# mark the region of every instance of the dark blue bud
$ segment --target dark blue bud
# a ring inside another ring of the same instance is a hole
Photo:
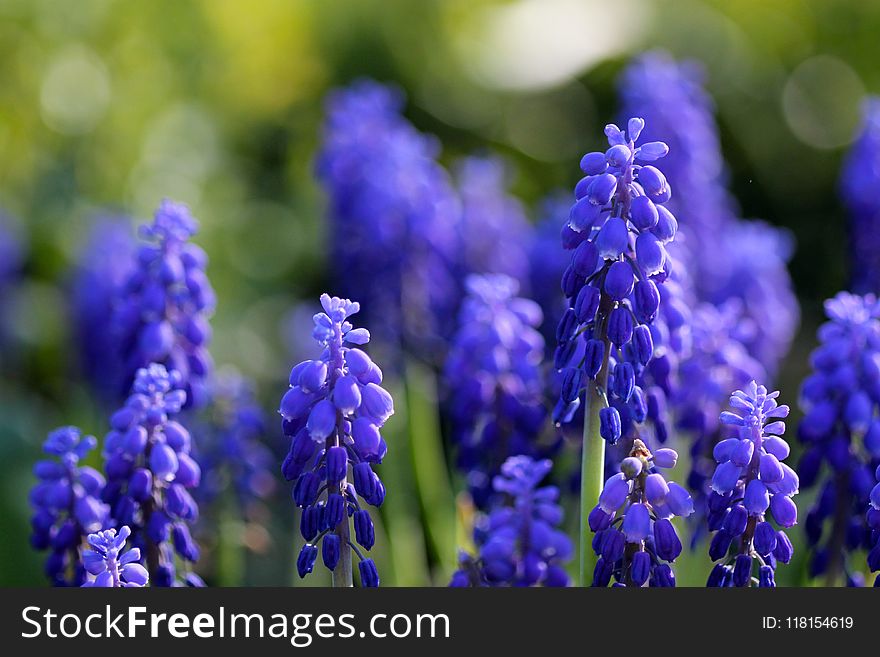
[[[575,301],[574,310],[578,323],[587,323],[593,321],[600,304],[601,294],[599,289],[590,285],[585,285],[580,290]]]
[[[651,567],[651,557],[646,551],[638,551],[633,555],[631,565],[631,578],[634,585],[641,586],[647,581],[650,575]]]
[[[601,152],[587,152],[582,158],[580,162],[580,167],[584,173],[591,176],[603,173],[607,168],[606,155]]]
[[[741,554],[736,557],[734,565],[732,584],[736,587],[744,587],[748,586],[751,580],[752,562],[752,556]]]
[[[343,480],[347,473],[348,460],[346,450],[344,447],[336,445],[329,448],[326,453],[326,466],[327,470],[326,477],[328,484],[333,485],[337,484]]]
[[[603,364],[605,356],[605,346],[603,342],[597,339],[591,339],[586,342],[584,361],[584,368],[585,372],[590,379],[595,379],[599,372]]]
[[[632,338],[634,327],[634,323],[632,315],[628,309],[622,306],[618,306],[611,311],[608,321],[608,336],[611,342],[617,346],[621,347],[629,342]]]
[[[319,522],[322,516],[321,507],[311,506],[302,510],[300,521],[300,530],[301,534],[306,541],[312,541],[318,534],[320,530]]]
[[[375,540],[374,524],[368,512],[364,510],[358,510],[353,516],[355,535],[357,542],[366,549],[370,550],[374,544]]]
[[[717,561],[723,558],[727,553],[730,547],[732,541],[732,537],[724,531],[722,530],[716,533],[713,537],[710,544],[709,553],[710,559]]]
[[[633,367],[628,361],[618,362],[614,369],[613,388],[613,393],[624,402],[628,402],[634,390],[635,384],[635,372]]]
[[[777,560],[783,563],[789,563],[793,555],[793,548],[791,543],[786,534],[782,530],[778,530],[776,536],[777,542],[772,554]]]
[[[361,580],[362,587],[378,587],[380,581],[376,566],[372,559],[364,559],[358,564]]]
[[[604,284],[604,288],[607,294],[615,301],[621,301],[630,295],[633,290],[634,278],[632,268],[627,262],[619,261],[612,263],[607,272]]]
[[[605,407],[599,411],[600,425],[600,436],[611,444],[615,444],[620,439],[622,430],[620,415],[616,408],[612,407]]]
[[[566,368],[563,372],[561,391],[561,397],[566,403],[571,402],[578,398],[582,385],[584,375],[582,370],[577,368]]]
[[[311,544],[307,544],[302,547],[297,559],[297,570],[300,578],[304,578],[307,574],[312,572],[314,567],[318,552],[317,546]]]
[[[660,518],[654,522],[654,539],[655,547],[658,557],[667,561],[674,561],[680,554],[682,550],[682,544],[673,525],[668,519]]]
[[[333,571],[336,567],[340,558],[340,539],[338,535],[331,533],[324,536],[322,543],[322,559],[324,564],[327,569]]]
[[[759,570],[759,587],[766,588],[771,588],[775,587],[774,569],[767,565],[762,565]]]
[[[722,527],[725,532],[731,536],[739,536],[745,531],[748,520],[748,513],[742,505],[737,504],[733,506],[725,517]]]
[[[345,500],[341,494],[333,493],[328,495],[327,501],[323,511],[323,518],[322,529],[334,530],[343,520],[346,516],[345,509]]]
[[[557,327],[556,335],[557,343],[561,344],[569,341],[573,336],[578,324],[576,313],[572,308],[568,308],[561,318]]]
[[[598,250],[594,243],[590,241],[584,241],[578,245],[573,254],[571,260],[571,267],[576,273],[585,278],[591,276],[596,270],[598,263]]]
[[[639,324],[633,331],[633,335],[632,342],[635,356],[641,365],[646,365],[651,361],[654,351],[653,341],[650,329],[643,324]]]
[[[649,230],[657,224],[658,218],[658,211],[656,206],[650,199],[645,196],[638,196],[632,200],[630,212],[630,218],[634,226],[640,231],[644,231]]]

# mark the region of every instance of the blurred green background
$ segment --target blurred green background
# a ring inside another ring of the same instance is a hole
[[[802,305],[803,324],[778,383],[793,404],[821,314],[821,301],[845,286],[845,219],[835,190],[841,157],[857,126],[860,99],[880,89],[880,3],[815,0],[615,0],[463,0],[235,1],[0,0],[0,204],[29,244],[21,284],[3,293],[4,348],[0,389],[0,585],[42,584],[41,557],[28,548],[30,469],[48,429],[74,422],[101,437],[107,422],[79,380],[65,311],[69,266],[95,213],[120,210],[144,221],[164,195],[188,203],[202,224],[196,240],[211,255],[209,274],[219,298],[212,351],[217,362],[232,364],[256,380],[264,408],[274,413],[292,363],[304,348],[292,323],[307,332],[309,317],[327,278],[322,198],[311,172],[327,90],[364,75],[395,83],[408,93],[407,114],[419,129],[439,135],[445,164],[474,151],[495,151],[512,162],[515,193],[531,206],[552,190],[572,188],[580,155],[601,145],[601,126],[617,116],[616,75],[634,53],[657,47],[704,62],[716,106],[733,188],[745,215],[790,228],[798,245],[790,267]],[[294,508],[283,485],[267,537],[258,540],[233,519],[225,532],[258,551],[217,550],[211,557],[225,581],[285,585],[292,582]],[[429,562],[436,582],[444,584],[454,552],[449,521],[435,518],[423,532],[424,508],[390,507],[399,517],[395,564],[383,573],[383,583],[427,584]],[[701,583],[708,559],[702,552],[678,570],[680,583]],[[429,527],[445,527],[450,554],[437,555]],[[422,471],[423,491],[447,485],[434,471]],[[780,571],[780,582],[790,584],[802,569],[796,565]],[[393,421],[402,432],[407,416],[408,408]],[[408,493],[389,486],[389,502]],[[282,440],[280,430],[266,439],[274,448]],[[430,408],[432,391],[427,389],[422,401]]]

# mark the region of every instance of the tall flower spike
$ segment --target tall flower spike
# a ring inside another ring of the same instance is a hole
[[[205,387],[212,365],[207,347],[211,337],[211,329],[208,320],[215,306],[215,295],[205,273],[207,257],[203,250],[187,240],[196,233],[198,225],[187,206],[165,199],[156,211],[153,223],[141,227],[140,234],[149,244],[140,245],[137,256],[137,266],[121,289],[114,318],[120,341],[124,373],[123,390],[128,390],[138,370],[152,363],[159,363],[177,372],[186,391],[188,406],[201,407],[207,400]]]
[[[122,526],[117,534],[116,529],[109,529],[88,535],[88,542],[91,549],[83,555],[84,568],[95,578],[84,583],[82,587],[145,587],[149,580],[147,570],[139,563],[141,558],[140,551],[136,546],[123,554],[126,539],[131,535],[129,526]]]
[[[324,128],[324,141],[316,165],[317,176],[328,196],[333,258],[337,275],[335,284],[345,295],[364,302],[367,323],[395,348],[402,342],[420,356],[431,355],[443,347],[439,337],[450,334],[459,292],[455,276],[461,241],[458,232],[461,210],[447,172],[436,161],[440,143],[416,130],[402,115],[403,96],[399,91],[365,79],[330,94]]]
[[[549,460],[536,461],[525,455],[508,457],[493,480],[493,489],[507,500],[500,501],[475,529],[475,539],[480,554],[475,558],[463,552],[460,557],[460,569],[453,575],[450,585],[455,587],[478,586],[568,586],[569,580],[563,565],[571,558],[573,549],[570,540],[558,527],[562,523],[563,512],[558,503],[559,491],[555,486],[537,487],[553,467]]]
[[[787,350],[798,324],[799,309],[785,265],[791,254],[791,240],[788,234],[761,222],[743,221],[727,188],[727,170],[722,156],[713,103],[703,87],[703,70],[693,62],[677,62],[664,52],[650,52],[636,59],[621,76],[619,87],[626,116],[643,116],[648,124],[642,136],[646,139],[662,138],[670,146],[670,155],[664,160],[664,173],[677,192],[669,204],[687,234],[687,245],[676,243],[670,250],[689,272],[697,300],[719,305],[732,303],[740,315],[737,337],[772,376]]]
[[[852,254],[850,278],[852,291],[861,294],[880,290],[880,201],[876,192],[880,182],[880,97],[873,96],[864,101],[862,124],[858,135],[843,165],[840,182],[841,196],[849,211],[849,240]]]
[[[447,391],[446,407],[451,423],[452,439],[458,450],[458,466],[466,473],[469,489],[478,508],[485,509],[492,492],[492,481],[506,457],[523,454],[535,457],[550,452],[559,440],[541,446],[540,441],[546,415],[543,400],[543,379],[541,366],[545,343],[536,328],[541,322],[541,310],[535,302],[516,296],[519,283],[506,275],[470,276],[466,283],[468,294],[461,309],[458,329],[444,371],[444,380]]]
[[[392,397],[382,386],[382,371],[359,346],[367,344],[371,336],[366,329],[354,327],[347,319],[360,310],[359,303],[323,294],[320,301],[324,311],[315,315],[313,336],[323,350],[318,359],[302,361],[291,370],[289,389],[281,400],[280,409],[284,434],[291,440],[290,450],[282,465],[282,473],[288,481],[296,480],[292,497],[302,510],[300,528],[306,542],[296,562],[300,578],[313,571],[320,544],[323,563],[333,574],[333,586],[352,586],[350,548],[358,555],[362,586],[378,586],[379,580],[373,560],[366,558],[350,539],[350,517],[353,521],[356,542],[367,551],[374,545],[374,526],[369,513],[358,500],[378,508],[385,498],[385,487],[371,467],[384,459],[387,449],[379,430],[394,412]]]
[[[78,427],[69,426],[57,429],[50,433],[43,446],[43,451],[54,458],[37,462],[33,470],[39,482],[31,489],[30,500],[33,509],[31,545],[38,550],[51,550],[45,566],[46,573],[54,586],[78,586],[86,580],[82,566],[81,552],[84,536],[103,528],[108,518],[108,507],[100,501],[100,495],[105,483],[104,477],[90,466],[81,465],[80,461],[98,444],[94,436],[82,436]]]
[[[198,508],[189,491],[199,486],[201,468],[191,456],[192,439],[188,430],[172,418],[180,412],[186,401],[186,393],[182,386],[182,377],[175,371],[170,372],[162,365],[154,363],[137,371],[131,394],[123,407],[113,414],[110,421],[111,430],[105,438],[104,449],[107,484],[104,491],[104,499],[110,506],[115,527],[130,526],[132,533],[132,542],[140,551],[154,586],[167,587],[182,582],[192,583],[193,579],[188,572],[190,564],[199,560],[199,548],[191,536],[190,525],[197,520]],[[178,580],[175,553],[183,564],[183,577]]]
[[[659,141],[636,144],[645,125],[641,118],[629,119],[626,133],[613,124],[604,128],[610,147],[606,152],[587,153],[580,162],[586,176],[575,186],[576,203],[571,208],[568,225],[562,233],[563,246],[573,251],[569,266],[562,278],[562,288],[569,304],[557,327],[555,366],[576,385],[564,385],[552,418],[557,424],[570,422],[581,402],[581,389],[586,388],[587,406],[582,454],[581,493],[581,536],[585,536],[588,512],[595,504],[604,482],[605,443],[616,444],[632,422],[642,422],[649,414],[647,395],[638,382],[654,354],[654,339],[650,328],[660,309],[661,296],[658,288],[670,275],[671,263],[665,247],[674,239],[678,221],[664,206],[673,193],[663,173],[650,163],[667,155],[667,146]],[[586,586],[593,554],[583,540],[581,548],[581,583]]]
[[[783,419],[789,414],[789,406],[777,404],[778,391],[772,392],[752,381],[744,390],[736,390],[730,398],[730,407],[735,410],[721,412],[720,421],[735,428],[735,435],[719,442],[713,450],[717,465],[711,484],[713,492],[708,502],[709,513],[708,518],[709,530],[714,531],[709,550],[710,558],[716,562],[707,581],[708,587],[747,587],[755,583],[760,587],[774,587],[777,562],[788,563],[792,555],[792,546],[784,530],[797,524],[797,508],[791,497],[798,493],[799,483],[797,473],[781,461],[789,455],[789,446],[781,436],[785,430]],[[776,529],[766,518],[768,512],[780,529]]]
[[[492,157],[468,157],[459,163],[455,172],[462,205],[462,269],[464,274],[505,274],[515,279],[526,289],[529,284],[529,265],[528,248],[531,241],[532,228],[521,202],[508,192],[508,173],[502,160]]]
[[[808,542],[813,552],[810,569],[812,576],[824,574],[831,585],[841,583],[842,579],[861,569],[861,562],[850,563],[849,553],[871,548],[870,530],[865,524],[864,513],[873,484],[873,470],[880,462],[880,386],[880,303],[874,295],[858,296],[843,291],[824,304],[828,320],[818,331],[820,344],[810,356],[814,372],[802,383],[800,402],[804,415],[798,431],[799,438],[806,445],[798,468],[804,487],[822,486],[806,518],[805,526]]]
[[[670,565],[681,553],[682,545],[671,519],[676,516],[687,517],[695,510],[689,492],[674,482],[668,482],[659,469],[675,467],[678,453],[668,448],[661,448],[652,454],[641,440],[636,439],[629,455],[620,465],[620,472],[607,480],[597,505],[589,515],[590,529],[595,533],[592,546],[598,558],[593,575],[593,586],[605,587],[614,579],[614,586],[639,587],[675,587],[675,577]]]

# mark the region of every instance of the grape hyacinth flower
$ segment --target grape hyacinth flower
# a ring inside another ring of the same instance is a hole
[[[111,319],[121,290],[136,265],[136,242],[129,218],[101,217],[94,222],[76,260],[71,293],[71,314],[78,355],[84,375],[103,400],[115,404],[120,391],[119,383],[123,377],[118,331]]]
[[[709,550],[710,558],[716,562],[707,581],[708,587],[748,587],[755,583],[760,587],[774,587],[777,562],[788,563],[792,556],[792,545],[784,530],[797,524],[797,508],[792,498],[799,490],[798,474],[782,461],[789,455],[789,444],[781,437],[785,430],[783,419],[788,416],[789,406],[777,404],[778,391],[772,392],[752,381],[745,389],[735,391],[730,398],[731,411],[723,411],[719,417],[722,423],[736,428],[735,435],[716,444],[714,454],[717,465],[711,484],[713,491],[708,502],[708,523],[710,531],[714,531]],[[768,512],[780,529],[776,529],[767,518]]]
[[[871,529],[866,526],[864,513],[874,481],[873,472],[880,459],[880,303],[873,294],[862,296],[842,292],[824,303],[828,321],[817,331],[820,343],[810,357],[814,372],[802,383],[800,403],[805,414],[799,426],[799,437],[806,447],[798,467],[804,487],[822,486],[816,500],[806,517],[805,526],[808,542],[813,552],[810,568],[812,576],[824,574],[829,584],[835,584],[859,570],[859,565],[848,563],[848,554],[861,549],[871,549]]]
[[[582,455],[581,536],[585,538],[589,512],[596,504],[604,479],[605,443],[617,444],[630,421],[643,422],[650,412],[645,391],[636,383],[654,354],[654,340],[650,326],[659,312],[661,299],[658,287],[670,275],[671,263],[665,246],[674,239],[678,221],[664,206],[673,192],[663,173],[650,163],[667,155],[667,145],[657,141],[636,145],[645,124],[639,117],[628,121],[626,133],[613,124],[604,128],[610,147],[606,152],[588,152],[580,162],[586,176],[575,187],[576,202],[571,208],[568,225],[563,230],[563,245],[572,251],[571,261],[562,278],[562,287],[569,304],[558,325],[555,367],[563,372],[562,392],[553,415],[555,423],[569,422],[580,405],[580,392],[586,387],[587,407]],[[581,583],[585,586],[592,568],[592,552],[582,539],[581,552]]]
[[[323,564],[333,573],[333,586],[352,586],[350,549],[358,555],[362,587],[378,587],[379,579],[374,562],[363,555],[350,539],[350,526],[353,521],[356,542],[367,551],[374,545],[374,527],[369,512],[360,505],[359,498],[369,505],[379,507],[385,499],[385,486],[371,467],[384,459],[387,448],[379,430],[394,412],[392,397],[382,386],[382,371],[359,346],[367,344],[371,336],[366,329],[354,327],[347,319],[360,310],[359,303],[323,294],[320,301],[324,311],[315,315],[313,336],[323,350],[318,359],[302,361],[290,373],[290,387],[280,402],[283,432],[291,441],[290,450],[282,465],[282,473],[288,481],[296,480],[292,497],[302,510],[300,528],[306,542],[297,559],[297,567],[300,578],[313,571],[320,544]]]
[[[880,465],[878,465],[875,474],[875,479],[879,482],[872,488],[869,499],[869,507],[866,518],[868,526],[871,532],[871,541],[874,545],[870,550],[867,558],[869,569],[872,573],[880,570]],[[874,583],[874,587],[880,588],[880,576],[876,576]]]
[[[111,430],[105,438],[104,451],[107,482],[104,492],[116,528],[131,527],[133,544],[143,555],[153,586],[168,587],[179,583],[175,553],[183,565],[183,583],[198,585],[200,580],[189,572],[190,565],[199,560],[200,551],[190,532],[190,527],[198,518],[198,507],[190,492],[199,486],[201,474],[200,465],[191,457],[192,439],[188,430],[173,418],[180,412],[186,401],[182,378],[177,371],[168,371],[162,364],[154,363],[137,371],[131,393],[124,406],[113,414],[110,421]]]
[[[792,251],[790,235],[759,221],[745,221],[739,218],[737,205],[728,190],[728,172],[722,155],[712,100],[703,87],[704,73],[701,66],[693,62],[677,62],[665,52],[650,52],[634,60],[621,76],[619,85],[625,116],[643,116],[647,123],[643,139],[661,139],[670,146],[670,154],[664,161],[664,173],[677,192],[668,205],[680,222],[688,239],[670,247],[674,257],[688,272],[698,301],[704,301],[719,306],[729,302],[735,305],[741,316],[737,337],[772,376],[788,349],[799,321],[799,309],[786,266]]]
[[[459,329],[453,341],[444,372],[444,379],[448,394],[446,405],[451,425],[452,440],[458,451],[457,465],[466,473],[469,490],[477,507],[485,510],[492,494],[492,481],[506,457],[522,454],[537,457],[552,450],[553,445],[543,445],[539,443],[546,416],[543,397],[543,379],[541,365],[544,353],[544,340],[536,328],[541,322],[541,311],[536,302],[517,296],[519,286],[516,280],[501,274],[480,276],[472,275],[465,281],[468,293],[460,312]]]
[[[51,550],[45,566],[46,573],[54,586],[77,586],[85,582],[85,573],[82,567],[81,548],[85,536],[102,528],[108,518],[108,507],[99,499],[105,483],[104,477],[91,467],[79,464],[98,443],[93,436],[82,436],[78,427],[68,426],[51,431],[43,446],[43,451],[55,458],[38,461],[33,471],[39,481],[30,492],[30,501],[34,509],[31,543],[36,550]]]
[[[529,259],[528,248],[531,241],[532,229],[521,202],[508,193],[507,172],[503,161],[493,157],[469,157],[458,163],[455,177],[461,198],[462,268],[464,274],[505,274],[517,280],[524,289],[529,286]]]
[[[457,587],[478,586],[535,586],[564,587],[570,583],[563,565],[571,558],[573,549],[570,539],[558,528],[563,518],[563,510],[558,504],[559,490],[553,486],[537,487],[553,467],[550,460],[536,460],[524,455],[508,457],[493,480],[493,489],[508,501],[497,505],[475,530],[475,539],[480,553],[475,558],[463,552],[460,557],[460,568],[453,576],[449,586]]]
[[[131,532],[129,526],[122,526],[118,533],[113,528],[88,535],[88,542],[91,548],[83,556],[84,567],[95,578],[82,584],[83,587],[120,587],[133,588],[146,586],[149,580],[147,570],[139,563],[141,558],[140,551],[136,546],[123,553],[125,543]]]
[[[440,338],[450,334],[460,293],[456,279],[461,242],[459,233],[461,208],[448,174],[437,161],[439,141],[417,131],[401,114],[404,97],[398,90],[367,79],[330,94],[324,128],[324,141],[316,163],[316,174],[328,196],[332,256],[336,286],[347,296],[364,302],[367,323],[373,326],[393,353],[402,344],[413,354],[435,360],[444,347]]]
[[[863,119],[858,136],[845,160],[841,174],[840,184],[841,196],[849,211],[849,242],[852,255],[851,288],[853,292],[860,294],[880,291],[880,200],[876,191],[880,183],[880,96],[867,98],[863,107]]]
[[[253,382],[233,369],[225,368],[216,375],[210,386],[209,417],[203,432],[205,438],[198,446],[198,460],[202,470],[201,484],[196,494],[201,505],[210,503],[230,487],[235,496],[242,519],[251,520],[261,515],[262,503],[272,495],[276,487],[275,473],[276,458],[265,442],[267,431],[267,420],[255,397]]]
[[[119,338],[125,376],[121,389],[128,390],[138,370],[152,363],[159,363],[178,373],[187,395],[187,406],[200,407],[207,402],[206,383],[213,367],[207,348],[211,338],[211,328],[208,320],[215,306],[215,295],[205,272],[208,258],[202,249],[188,241],[197,231],[198,223],[185,205],[165,199],[155,213],[153,223],[141,227],[140,235],[150,243],[141,245],[137,253],[137,266],[121,289],[114,318]]]
[[[589,528],[595,533],[592,546],[598,558],[594,569],[592,586],[605,588],[614,578],[615,586],[636,587],[675,587],[675,577],[670,565],[682,552],[682,545],[671,519],[676,516],[687,517],[694,511],[694,504],[686,489],[672,481],[668,482],[659,469],[675,467],[678,456],[673,449],[661,448],[652,453],[641,440],[635,439],[628,457],[621,462],[619,472],[608,479],[599,498],[599,502],[589,515]]]

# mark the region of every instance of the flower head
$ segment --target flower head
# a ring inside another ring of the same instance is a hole
[[[682,545],[671,519],[676,516],[687,517],[695,510],[689,492],[674,482],[668,482],[660,470],[674,467],[677,461],[677,452],[668,448],[662,448],[652,453],[641,440],[636,439],[629,454],[620,465],[620,472],[607,480],[599,499],[599,503],[589,515],[589,524],[594,533],[593,549],[599,557],[593,575],[593,586],[605,587],[614,579],[617,586],[634,586],[675,587],[675,578],[669,563],[674,562],[682,550]]]
[[[573,547],[567,536],[557,528],[562,521],[562,510],[557,502],[560,491],[554,486],[537,487],[553,466],[549,460],[536,461],[525,455],[508,457],[493,480],[493,489],[503,497],[475,530],[475,538],[480,552],[476,559],[463,552],[460,558],[460,569],[453,576],[450,586],[567,586],[569,581],[563,565],[571,558]]]
[[[141,558],[140,550],[135,547],[124,553],[125,542],[132,532],[128,526],[122,526],[118,532],[113,528],[88,535],[88,542],[91,549],[83,555],[84,568],[95,578],[83,583],[83,587],[144,587],[149,580],[148,572],[139,562]]]
[[[188,430],[174,418],[186,403],[186,393],[182,386],[182,378],[177,371],[169,371],[161,364],[153,363],[137,371],[131,393],[125,405],[110,417],[111,430],[106,436],[104,445],[105,467],[108,482],[103,497],[110,505],[114,525],[119,528],[127,526],[131,529],[133,543],[146,557],[150,578],[155,586],[171,586],[177,582],[177,567],[175,555],[181,560],[186,578],[189,565],[199,560],[200,551],[190,532],[189,526],[198,518],[198,507],[190,492],[198,486],[201,478],[201,468],[191,455],[192,439]]]
[[[300,527],[306,542],[298,558],[298,570],[301,577],[312,571],[318,552],[318,544],[323,541],[322,555],[325,566],[332,571],[336,569],[342,552],[353,546],[349,539],[349,516],[353,519],[356,542],[368,551],[374,544],[374,528],[369,513],[361,507],[360,500],[377,508],[384,501],[385,487],[371,467],[384,459],[387,447],[379,431],[394,411],[392,398],[382,386],[382,371],[359,346],[369,343],[370,335],[366,329],[354,327],[347,319],[361,309],[359,303],[323,294],[320,299],[324,311],[314,316],[313,337],[323,349],[318,359],[303,361],[291,370],[289,389],[281,400],[280,411],[284,433],[291,441],[290,450],[282,465],[282,472],[287,480],[295,480],[293,498],[302,511]],[[361,559],[362,585],[378,585],[375,566],[355,549]]]
[[[137,254],[137,265],[120,290],[114,316],[115,330],[119,338],[125,379],[123,389],[128,390],[138,370],[152,363],[159,363],[178,372],[186,392],[189,405],[202,406],[207,400],[205,384],[213,366],[207,348],[211,335],[209,319],[215,305],[214,293],[205,273],[208,258],[201,249],[187,240],[197,231],[197,223],[186,206],[166,199],[161,203],[154,216],[153,223],[141,227],[140,235],[150,243],[141,245]]]
[[[398,341],[428,357],[439,348],[438,337],[448,333],[457,302],[456,264],[459,253],[460,206],[447,173],[437,162],[438,141],[418,132],[401,114],[403,99],[400,91],[363,79],[330,95],[324,129],[324,140],[317,162],[317,176],[328,195],[336,286],[349,296],[364,301],[368,322],[389,342]]]
[[[673,192],[663,173],[651,164],[666,155],[668,148],[663,142],[644,142],[637,146],[645,122],[638,118],[629,119],[626,132],[611,124],[605,130],[610,147],[605,153],[587,153],[580,162],[586,175],[577,185],[567,227],[563,231],[563,245],[572,251],[570,264],[562,278],[562,287],[569,304],[558,325],[555,366],[577,385],[564,385],[553,416],[557,423],[569,422],[580,405],[580,392],[592,379],[608,406],[601,412],[602,436],[612,445],[630,432],[633,423],[643,422],[648,415],[647,395],[640,383],[644,372],[654,355],[654,334],[650,328],[661,307],[660,285],[670,276],[671,264],[666,247],[675,237],[678,221],[664,206]]]
[[[850,213],[849,233],[852,256],[851,260],[852,266],[851,276],[852,290],[857,293],[876,292],[880,287],[880,221],[880,203],[876,191],[880,181],[880,97],[870,97],[865,101],[863,109],[863,121],[858,135],[846,159],[841,174],[840,185],[841,195]]]
[[[534,302],[517,296],[519,284],[507,275],[470,276],[467,281],[468,294],[460,312],[459,326],[443,373],[447,394],[446,409],[451,421],[453,440],[458,449],[458,466],[466,472],[470,491],[478,507],[485,508],[492,491],[492,481],[506,457],[521,454],[536,457],[552,448],[556,441],[542,445],[539,440],[546,416],[543,401],[543,379],[541,367],[545,343],[537,329],[541,321],[541,310]]]
[[[103,528],[110,511],[100,498],[105,482],[104,477],[91,467],[80,463],[98,443],[93,436],[82,436],[78,427],[68,426],[57,429],[50,433],[43,445],[43,451],[53,458],[38,461],[34,468],[38,483],[31,489],[30,500],[33,510],[31,543],[34,548],[51,550],[46,562],[46,573],[54,586],[80,585],[86,576],[81,567],[80,551],[85,535]]]
[[[734,435],[716,444],[714,454],[717,465],[711,484],[713,492],[708,502],[709,513],[708,518],[709,529],[714,532],[709,551],[712,559],[717,562],[708,580],[708,586],[728,586],[747,587],[753,583],[753,570],[758,570],[757,586],[775,586],[774,574],[778,560],[787,564],[791,557],[791,544],[784,530],[797,524],[797,508],[792,498],[799,490],[799,475],[782,461],[789,455],[789,446],[781,436],[785,430],[783,419],[789,414],[789,406],[777,404],[778,391],[772,392],[752,381],[745,389],[735,391],[730,399],[731,410],[720,413],[721,422],[734,428]],[[768,513],[781,529],[777,530],[767,519]]]
[[[850,553],[871,547],[871,530],[864,522],[864,513],[874,481],[873,472],[880,459],[880,303],[873,294],[860,296],[842,292],[824,304],[828,320],[818,331],[820,344],[811,355],[812,373],[802,384],[800,402],[804,415],[797,434],[806,447],[798,467],[804,487],[822,486],[820,492],[806,517],[805,528],[809,544],[813,551],[810,571],[812,575],[826,574],[833,580],[856,571],[857,566],[848,562]]]

